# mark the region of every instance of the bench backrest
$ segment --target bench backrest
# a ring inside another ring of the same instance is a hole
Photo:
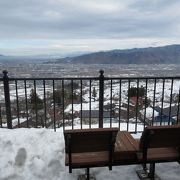
[[[146,167],[147,157],[149,148],[171,148],[176,149],[179,153],[180,156],[180,125],[172,125],[170,126],[150,126],[146,127],[141,137],[140,142],[140,150],[142,151],[143,165],[145,169]],[[173,156],[172,159],[174,160]],[[159,150],[158,151],[159,153]]]
[[[70,153],[68,152],[71,151],[71,153],[91,152],[105,151],[109,151],[110,146],[115,143],[116,136],[118,131],[118,128],[100,128],[96,129],[90,129],[72,130],[65,130],[64,133],[65,143],[65,147],[66,153]]]
[[[68,155],[69,172],[71,173],[72,171],[72,154],[75,153],[98,152],[103,151],[108,151],[108,163],[110,171],[112,168],[112,155],[114,150],[114,146],[116,138],[116,136],[118,132],[118,128],[99,128],[97,129],[90,129],[70,130],[66,130],[64,131],[65,145],[65,150]]]
[[[159,148],[172,147],[176,147],[174,148],[180,147],[180,125],[172,125],[170,126],[150,126],[146,127],[142,135],[140,142],[140,149],[149,148]]]

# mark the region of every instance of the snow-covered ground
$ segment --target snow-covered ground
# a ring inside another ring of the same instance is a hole
[[[156,87],[154,81],[148,81],[147,86],[147,98],[151,101],[151,105],[153,106],[157,106],[161,107],[162,105],[162,98],[163,100],[163,108],[168,107],[170,106],[171,94],[179,94],[179,91],[180,83],[178,80],[174,80],[173,85],[171,81],[172,80],[165,80],[163,85],[163,80],[156,82]],[[118,108],[119,106],[119,101],[122,101],[121,102],[121,109],[125,108],[122,105],[123,104],[127,104],[128,102],[128,87],[129,89],[128,81],[122,81],[121,86],[121,90],[120,87],[119,82],[113,81],[112,90],[112,103],[114,103]],[[107,81],[105,81],[104,98],[104,105],[110,104],[111,102],[111,84]],[[86,103],[82,103],[82,110],[89,110],[90,108],[90,97],[88,85],[82,90],[86,93],[82,96]],[[92,92],[92,88],[91,90],[91,110],[98,110],[99,106],[99,94],[97,92],[95,100],[94,102],[92,99],[93,95]],[[76,111],[80,111],[81,107],[81,104],[73,104],[73,108],[74,112]],[[69,104],[65,110],[66,113],[72,113],[72,104]],[[144,81],[140,81],[139,83],[139,87],[146,87],[146,82]],[[96,92],[100,91],[99,90],[99,84],[95,83],[93,84],[92,82],[94,88],[96,89]],[[135,81],[130,83],[130,87],[137,87],[137,81],[136,83]],[[152,113],[147,115],[152,117]],[[171,105],[175,105],[173,102]],[[171,91],[172,88],[172,93]],[[155,103],[154,101],[155,98]]]
[[[28,120],[25,118],[19,118],[19,121],[18,118],[16,118],[12,120],[12,127],[16,127],[15,126],[24,122]],[[4,122],[3,127],[7,127],[7,123],[5,123]]]
[[[73,174],[69,174],[68,169],[64,164],[64,140],[63,133],[62,129],[57,129],[57,133],[49,129],[26,129],[20,128],[22,129],[7,130],[9,129],[0,129],[0,180],[73,180],[77,179],[77,175],[84,173],[84,171],[79,169],[73,170]],[[96,180],[121,180],[138,180],[136,173],[136,169],[141,169],[141,166],[137,165],[133,165],[129,166],[121,166],[113,167],[113,171],[109,171],[107,167],[103,168],[91,168],[91,173],[96,176]],[[178,163],[166,163],[162,164],[156,164],[156,173],[160,176],[162,180],[180,180],[180,167]]]

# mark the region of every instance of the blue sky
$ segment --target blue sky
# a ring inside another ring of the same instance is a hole
[[[158,46],[170,44],[180,44],[180,13],[179,9],[180,5],[180,0],[153,0],[149,1],[141,0],[60,0],[18,0],[14,1],[10,0],[0,0],[0,54],[9,55],[27,55],[50,54],[63,54],[80,51],[93,51],[139,47]]]

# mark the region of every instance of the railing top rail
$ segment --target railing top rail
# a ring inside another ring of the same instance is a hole
[[[66,77],[60,78],[56,77],[48,78],[35,77],[29,78],[15,78],[9,77],[10,82],[11,81],[20,80],[99,80],[99,77]],[[130,80],[139,79],[143,80],[150,79],[180,79],[180,76],[162,76],[164,77],[157,76],[159,77],[155,76],[146,76],[142,77],[104,77],[104,80]],[[2,78],[1,76],[0,81],[3,81],[3,77]]]
[[[158,76],[146,76],[140,77],[141,76],[137,77],[104,77],[104,80],[121,80],[119,79],[124,80],[125,80],[129,79],[127,80],[131,79],[129,80],[133,79],[131,80],[138,79],[143,79],[141,80],[146,79],[144,80],[149,79],[180,79],[180,76],[162,76],[164,77]]]
[[[99,78],[97,77],[76,77],[78,78],[74,77],[70,77],[58,78],[57,77],[53,78],[54,77],[50,78],[40,78],[42,77],[38,78],[40,77],[36,78],[37,77],[31,78],[16,78],[12,77],[14,78],[9,77],[10,82],[11,81],[18,80],[99,80]],[[3,80],[3,78],[0,78],[0,80]]]

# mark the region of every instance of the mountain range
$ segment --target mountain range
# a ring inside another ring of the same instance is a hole
[[[47,62],[50,63],[55,61],[60,58],[63,58],[68,56],[69,57],[73,57],[81,55],[87,53],[87,51],[85,52],[77,51],[79,52],[63,53],[47,54],[31,55],[20,55],[22,56],[14,55],[6,55],[0,54],[0,63],[16,63],[14,64],[19,63],[43,63]]]
[[[180,64],[180,45],[167,45],[169,46],[157,47],[139,48],[129,49],[119,50],[119,49],[107,51],[103,51],[85,54],[83,55],[72,57],[60,58],[55,61],[55,63],[70,63],[79,64],[77,63],[86,64]]]

